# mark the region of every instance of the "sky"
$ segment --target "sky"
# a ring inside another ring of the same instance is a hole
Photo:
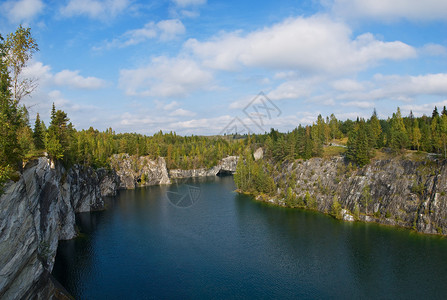
[[[134,132],[151,135],[161,130],[165,132],[174,131],[182,135],[206,135],[269,131],[272,127],[284,132],[292,130],[299,125],[312,124],[320,113],[324,117],[334,114],[339,119],[369,118],[375,108],[380,118],[388,118],[399,106],[403,115],[431,115],[433,108],[447,106],[447,0],[311,0],[295,1],[285,0],[267,1],[159,0],[153,1],[115,0],[4,0],[0,2],[0,32],[4,37],[21,25],[30,27],[39,47],[23,73],[23,77],[36,79],[39,85],[33,93],[22,101],[28,108],[32,125],[37,112],[48,125],[52,103],[66,112],[77,130],[87,129],[91,126],[100,130],[111,128],[117,132]]]

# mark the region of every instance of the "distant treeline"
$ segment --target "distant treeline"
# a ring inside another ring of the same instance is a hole
[[[361,166],[367,164],[374,155],[374,149],[387,147],[396,153],[405,150],[415,150],[440,154],[444,157],[446,156],[447,129],[447,111],[445,106],[440,114],[435,106],[431,117],[424,115],[420,117],[415,117],[412,112],[407,116],[403,118],[399,107],[392,117],[385,120],[378,119],[375,109],[369,120],[358,118],[354,121],[350,120],[343,121],[337,120],[333,114],[325,119],[320,114],[313,125],[305,126],[299,126],[289,133],[281,133],[273,129],[267,134],[256,136],[255,140],[261,145],[265,146],[267,157],[277,161],[290,160],[300,158],[307,159],[313,157],[322,156],[324,147],[338,141],[342,142],[347,139],[347,145],[346,157],[353,162]]]

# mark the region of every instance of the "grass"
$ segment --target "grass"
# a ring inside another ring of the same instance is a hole
[[[347,148],[342,147],[338,146],[328,146],[323,149],[323,157],[327,158],[328,157],[338,156],[342,155],[346,152]]]

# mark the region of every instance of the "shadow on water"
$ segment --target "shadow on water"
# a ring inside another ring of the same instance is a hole
[[[370,224],[342,222],[316,212],[276,207],[255,201],[248,196],[237,194],[232,177],[214,177],[189,180],[180,180],[169,186],[158,186],[121,191],[106,211],[77,215],[77,223],[82,233],[80,238],[60,243],[54,271],[55,277],[78,299],[130,298],[135,299],[158,298],[324,298],[442,298],[447,291],[447,239],[416,234],[406,230]],[[169,191],[180,193],[184,186],[192,186],[201,190],[199,200],[190,207],[175,207],[166,196]]]

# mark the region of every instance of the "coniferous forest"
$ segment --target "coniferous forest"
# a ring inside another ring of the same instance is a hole
[[[264,158],[274,164],[289,160],[336,155],[344,155],[353,165],[364,166],[377,155],[379,149],[385,149],[390,153],[398,154],[410,150],[433,153],[445,158],[447,154],[447,111],[444,106],[440,112],[436,106],[431,115],[415,117],[412,112],[407,116],[403,116],[399,108],[388,119],[379,119],[375,110],[369,119],[338,120],[334,114],[325,118],[320,115],[312,125],[300,125],[290,132],[282,133],[274,129],[267,133],[254,135],[196,136],[179,136],[172,132],[167,133],[159,132],[151,136],[132,133],[115,133],[112,128],[102,132],[91,127],[86,130],[77,130],[70,121],[68,114],[53,105],[51,112],[51,121],[47,125],[36,114],[34,124],[30,124],[30,117],[27,109],[20,101],[25,97],[31,97],[37,82],[20,76],[27,63],[38,49],[37,43],[31,34],[31,29],[20,26],[15,32],[0,38],[0,185],[11,179],[16,179],[26,161],[47,154],[53,159],[61,162],[67,167],[77,164],[91,166],[96,168],[109,166],[109,159],[113,154],[124,153],[140,156],[165,157],[168,168],[190,169],[215,166],[220,159],[229,155],[237,155],[241,157],[235,179],[236,184],[241,190],[262,192],[267,194],[275,192],[275,184],[269,172],[269,165],[262,161],[253,161],[252,151],[262,146],[264,150]]]

